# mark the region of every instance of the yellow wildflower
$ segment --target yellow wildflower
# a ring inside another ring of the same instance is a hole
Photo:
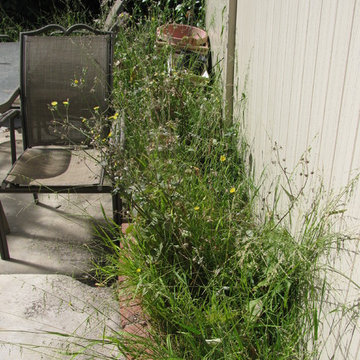
[[[58,102],[57,101],[53,101],[52,100],[51,105],[55,107],[56,105],[57,107]]]
[[[201,208],[199,206],[195,206],[194,209],[196,211],[197,211]]]
[[[138,273],[142,272],[141,271],[141,269],[139,268],[135,271]]]
[[[234,194],[236,190],[235,187],[233,187],[228,191],[232,194],[233,192]]]
[[[84,123],[86,122],[86,118],[83,117],[82,120],[83,124]]]
[[[108,137],[111,137],[112,135],[112,131],[110,131],[108,135]]]
[[[67,106],[68,104],[69,106],[69,101],[63,101],[63,105]]]
[[[222,155],[220,157],[220,161],[223,162],[226,160],[226,156]]]
[[[79,82],[76,78],[74,81],[75,84],[78,84]]]
[[[119,113],[117,111],[115,114],[109,117],[109,119],[114,119],[115,121],[118,117]]]
[[[99,110],[99,106],[95,106],[93,109],[96,111]]]

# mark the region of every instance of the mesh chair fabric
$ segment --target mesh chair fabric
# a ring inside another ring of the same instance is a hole
[[[49,186],[88,186],[99,185],[101,180],[102,168],[99,163],[99,153],[96,149],[78,150],[71,150],[60,148],[38,147],[26,149],[24,153],[19,158],[7,176],[4,182],[26,186],[41,186],[45,187]]]
[[[23,50],[23,93],[25,106],[23,112],[25,122],[28,146],[79,143],[83,142],[85,138],[81,131],[82,126],[81,117],[91,118],[94,106],[99,106],[99,111],[105,111],[110,89],[109,78],[110,50],[110,35],[84,35],[82,36],[25,36]],[[50,111],[48,106],[54,101],[58,102],[57,109]],[[65,135],[58,125],[65,123]],[[62,102],[69,100],[68,109]]]

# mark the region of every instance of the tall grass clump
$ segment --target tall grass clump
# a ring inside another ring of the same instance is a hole
[[[140,300],[151,325],[149,341],[118,337],[119,347],[136,358],[167,359],[308,359],[317,357],[320,315],[327,287],[323,276],[324,262],[331,248],[335,246],[339,238],[331,233],[330,214],[336,211],[336,202],[320,208],[320,196],[314,200],[304,217],[300,232],[296,237],[292,235],[287,220],[303,190],[298,194],[292,193],[292,187],[278,187],[292,201],[284,217],[275,216],[280,191],[276,192],[273,206],[261,208],[260,188],[255,183],[247,164],[248,150],[244,136],[224,118],[221,87],[218,78],[196,85],[187,71],[169,72],[167,61],[172,49],[156,46],[155,37],[158,17],[151,16],[143,25],[132,24],[118,35],[115,52],[116,62],[114,105],[119,111],[114,118],[124,117],[126,131],[125,152],[120,152],[116,145],[116,126],[109,136],[113,140],[104,152],[108,172],[116,181],[117,189],[126,201],[131,224],[124,236],[116,228],[110,236],[107,228],[103,238],[110,240],[120,240],[122,247],[107,259],[108,264],[101,269],[107,280],[125,274],[127,287]]]

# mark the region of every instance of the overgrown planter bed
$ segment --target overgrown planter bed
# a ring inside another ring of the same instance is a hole
[[[167,71],[168,47],[155,52],[157,21],[151,18],[143,27],[132,27],[118,39],[116,53],[119,66],[115,79],[117,86],[115,91],[116,107],[124,110],[127,135],[125,156],[112,149],[106,154],[109,168],[118,182],[118,189],[129,205],[129,210],[136,225],[129,228],[126,236],[114,233],[123,245],[110,267],[115,276],[121,276],[123,284],[134,291],[134,296],[141,298],[143,310],[149,322],[151,338],[142,342],[151,354],[145,352],[140,355],[135,343],[133,347],[126,342],[126,351],[136,358],[171,359],[310,359],[318,356],[319,319],[327,287],[323,272],[323,261],[330,249],[336,246],[338,237],[331,232],[330,213],[336,211],[336,202],[322,208],[317,198],[303,218],[301,230],[296,237],[292,235],[287,221],[302,194],[294,192],[288,176],[285,185],[276,187],[270,202],[261,195],[261,185],[256,184],[247,166],[248,150],[244,136],[236,125],[228,127],[222,107],[222,91],[217,79],[211,84],[196,88],[190,80],[180,76],[169,76]],[[279,215],[276,204],[281,193],[290,200],[288,211]]]

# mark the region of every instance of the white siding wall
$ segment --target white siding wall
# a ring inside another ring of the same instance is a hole
[[[273,164],[275,143],[282,147],[281,160],[286,169],[294,169],[305,151],[309,148],[309,173],[313,170],[319,175],[327,191],[333,190],[337,191],[348,184],[360,169],[360,0],[237,0],[236,47],[236,65],[234,81],[236,88],[234,102],[234,119],[243,124],[254,160],[258,178],[265,167],[271,175],[276,175],[276,168]],[[223,11],[224,6],[228,6],[228,1],[207,0],[207,24],[214,57],[226,57],[226,38],[219,39],[220,29],[227,24],[227,10]],[[343,339],[341,344],[332,343],[327,345],[328,349],[323,355],[324,359],[329,359],[338,345],[334,359],[360,359],[358,330],[348,338],[344,337],[345,323],[333,334],[335,339]],[[360,190],[356,189],[346,215],[343,219],[342,229],[357,234],[360,228]],[[360,283],[360,268],[358,256],[353,255],[341,263],[344,272]],[[342,294],[345,300],[359,299],[360,290],[356,288],[351,289],[348,281]],[[243,92],[247,98],[245,116],[241,116],[244,103],[240,101]],[[309,178],[314,188],[318,182],[315,175]],[[300,184],[303,180],[299,172],[294,181]],[[358,241],[354,241],[354,250],[358,252]],[[351,334],[354,325],[346,329]]]
[[[227,69],[225,65],[227,62],[227,48],[228,30],[229,32],[228,24],[228,20],[229,0],[217,1],[207,1],[207,8],[208,10],[206,15],[207,19],[207,25],[210,42],[212,53],[212,62],[216,70],[221,72],[222,81],[225,83],[226,73]]]

